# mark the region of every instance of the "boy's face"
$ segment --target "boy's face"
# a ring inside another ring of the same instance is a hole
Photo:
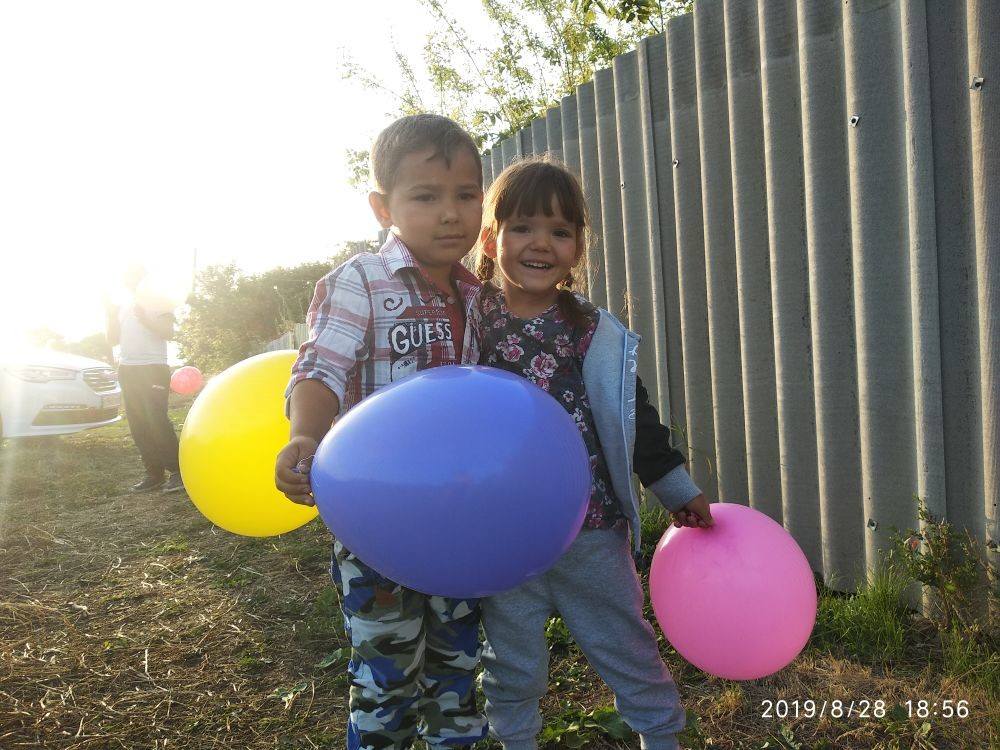
[[[460,149],[453,155],[449,167],[443,157],[432,158],[433,149],[407,154],[400,163],[394,188],[387,196],[374,192],[368,196],[372,209],[383,228],[395,227],[398,235],[432,278],[447,281],[452,265],[468,253],[478,236],[481,221],[483,194],[481,186],[481,173],[472,154],[466,149]]]

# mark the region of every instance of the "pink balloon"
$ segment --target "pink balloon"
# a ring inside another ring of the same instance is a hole
[[[173,372],[170,381],[170,386],[173,391],[179,394],[185,395],[192,394],[200,390],[204,382],[202,374],[198,368],[191,366],[184,366]]]
[[[715,503],[710,506],[716,526],[706,529],[673,526],[664,533],[654,553],[649,581],[653,609],[667,639],[686,660],[707,673],[734,680],[752,680],[769,675],[790,664],[806,644],[815,622],[818,601],[811,565],[793,538],[782,526],[763,513],[735,503]]]

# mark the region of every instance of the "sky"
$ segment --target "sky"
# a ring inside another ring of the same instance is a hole
[[[175,0],[171,3],[51,0],[0,3],[0,97],[5,111],[0,127],[0,345],[20,340],[29,329],[47,326],[73,341],[103,328],[103,299],[116,296],[124,267],[135,261],[157,269],[187,269],[231,261],[250,272],[329,257],[344,240],[374,238],[377,232],[364,195],[348,184],[345,150],[365,147],[395,117],[392,99],[342,77],[344,54],[392,86],[398,79],[391,51],[393,41],[416,61],[433,21],[415,0],[381,0],[377,3],[300,0],[291,3],[220,0]],[[451,2],[451,10],[474,35],[488,34],[477,2]]]

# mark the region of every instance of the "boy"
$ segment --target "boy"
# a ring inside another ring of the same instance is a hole
[[[301,347],[287,392],[292,436],[276,461],[276,485],[291,501],[313,505],[307,472],[308,464],[335,417],[385,385],[418,370],[449,364],[478,362],[478,348],[472,317],[480,283],[460,262],[478,238],[483,200],[481,159],[472,138],[448,118],[427,114],[400,118],[379,135],[371,151],[371,167],[377,190],[368,196],[372,211],[390,235],[378,254],[363,253],[347,261],[318,282],[308,316],[312,338]],[[486,724],[476,705],[473,676],[479,657],[479,601],[429,596],[404,588],[368,567],[337,541],[330,570],[340,591],[345,623],[352,645],[348,750],[410,747],[418,732],[431,748],[472,745],[486,735]]]

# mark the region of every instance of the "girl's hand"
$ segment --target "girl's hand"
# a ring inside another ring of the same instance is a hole
[[[309,481],[309,472],[312,460],[319,443],[313,439],[303,436],[296,436],[280,451],[277,457],[275,471],[275,487],[294,503],[310,506],[315,505]]]
[[[711,515],[709,504],[704,495],[700,494],[687,503],[683,508],[673,514],[673,525],[679,528],[684,526],[696,528],[708,528],[714,525],[714,520]]]

